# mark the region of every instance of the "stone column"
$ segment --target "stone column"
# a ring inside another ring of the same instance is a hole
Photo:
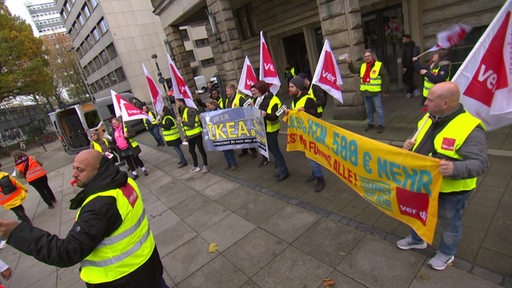
[[[354,61],[364,53],[364,42],[362,20],[358,0],[317,0],[320,20],[324,38],[329,39],[333,52],[336,57],[345,53],[349,53]],[[342,91],[344,104],[334,100],[333,111],[333,119],[344,120],[362,120],[366,118],[366,114],[362,98],[359,93],[359,74],[355,75],[349,72],[347,64],[343,61],[339,61],[338,65],[343,79]]]
[[[214,17],[218,32],[218,35],[214,35],[211,26],[207,24],[207,31],[210,44],[215,59],[215,63],[223,86],[229,84],[233,84],[237,85],[241,72],[244,60],[242,49],[240,43],[240,37],[237,28],[233,10],[228,0],[206,0],[208,10]]]

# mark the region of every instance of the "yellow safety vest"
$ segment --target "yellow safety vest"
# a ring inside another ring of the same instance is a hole
[[[101,196],[110,196],[115,197],[117,208],[123,220],[120,226],[110,235],[103,240],[81,263],[81,268],[80,275],[81,279],[87,283],[95,284],[113,281],[122,277],[134,271],[148,260],[152,254],[155,247],[155,242],[144,209],[140,192],[133,179],[128,178],[128,183],[123,187],[102,192],[89,196],[84,202],[83,206],[95,198]],[[77,220],[81,211],[79,210],[76,217]]]
[[[129,137],[129,141],[133,149],[134,148],[138,146],[138,142],[135,139],[135,137]],[[128,130],[126,126],[123,126],[123,131],[125,132],[129,131]]]
[[[360,90],[363,91],[375,92],[379,92],[381,91],[382,81],[381,77],[379,73],[382,66],[382,62],[378,61],[375,61],[374,66],[373,66],[371,71],[370,72],[370,82],[368,83],[363,83],[363,77],[365,73],[367,64],[365,63],[362,64],[360,70]]]
[[[148,110],[148,114],[152,117],[153,120],[150,122],[154,125],[157,125],[158,121],[157,123],[157,118],[154,112],[150,110]],[[146,129],[150,129],[149,128],[147,124],[147,121],[149,121],[149,119],[145,118],[143,121],[144,125]]]
[[[237,93],[235,96],[230,108],[234,108],[241,107],[243,106],[239,106],[240,100],[241,99],[246,98],[241,94]]]
[[[312,90],[313,85],[311,85],[309,90],[308,93],[311,97],[312,96],[316,104],[316,99],[317,101],[315,94],[314,96],[313,88]],[[322,112],[323,114],[323,107],[321,105],[317,105],[317,112],[320,116],[321,114]]]
[[[465,112],[458,115],[445,127],[435,136],[434,143],[434,147],[436,152],[454,159],[463,159],[457,152],[460,147],[465,141],[468,136],[478,124],[485,129],[484,124],[477,118],[467,112]],[[476,187],[477,177],[462,179],[454,179],[447,177],[443,177],[441,185],[440,191],[446,193],[472,190]],[[427,113],[418,123],[418,129],[420,129],[416,143],[413,148],[413,152],[415,150],[432,124],[432,120]],[[429,118],[426,123],[423,127],[420,127],[425,120],[425,116]]]
[[[315,98],[310,94],[306,94],[296,101],[294,99],[291,104],[292,104],[292,110],[295,110],[299,108],[305,107],[306,102],[308,98],[315,100]]]
[[[278,118],[277,120],[273,121],[266,120],[266,132],[269,132],[267,133],[278,131],[280,128],[280,123]],[[281,106],[281,102],[279,98],[277,96],[273,95],[267,108],[266,113],[268,114],[272,113],[272,108],[275,104],[276,105],[279,107]]]
[[[93,147],[93,149],[98,151],[102,153],[104,153],[100,145],[100,144],[95,141],[92,141]],[[107,146],[108,146],[108,142],[107,140],[103,138],[102,140],[104,141]]]
[[[175,121],[174,118],[168,115],[163,118],[163,119],[164,126],[167,120],[171,121],[175,124],[171,127],[172,128],[168,130],[162,127],[162,133],[163,137],[166,142],[178,139],[179,137],[180,139],[179,131]]]
[[[428,78],[429,77],[424,77],[424,81],[423,96],[426,97],[427,97],[430,90],[434,85]],[[436,76],[441,66],[439,66],[431,70],[431,74],[432,72]],[[449,81],[450,77],[450,75],[449,74],[445,81]]]
[[[194,136],[202,132],[202,128],[200,125],[200,121],[198,116],[197,113],[194,122],[195,126],[191,128],[186,126],[187,125],[183,125],[183,129],[186,136],[191,137],[189,136]],[[188,112],[187,114],[189,107],[185,108],[183,115],[183,120],[186,122],[188,122]]]

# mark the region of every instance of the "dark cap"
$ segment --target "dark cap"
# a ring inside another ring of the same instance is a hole
[[[304,91],[305,89],[305,82],[303,78],[299,77],[296,77],[292,79],[291,78],[290,83],[291,83],[297,88],[301,91]]]

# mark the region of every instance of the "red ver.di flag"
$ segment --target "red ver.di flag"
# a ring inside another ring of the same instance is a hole
[[[162,93],[155,81],[152,78],[148,72],[144,64],[144,62],[142,65],[146,80],[150,94],[153,105],[157,114],[161,114],[163,109],[164,104],[163,101],[162,97]]]
[[[326,39],[313,77],[312,84],[316,84],[332,96],[342,103],[343,101],[341,87],[343,83],[340,72],[328,40]]]
[[[122,116],[123,122],[132,120],[141,119],[149,119],[148,114],[143,111],[124,99],[121,95],[112,90],[111,91],[111,95],[116,117]]]
[[[437,38],[437,44],[433,47],[425,52],[435,51],[443,48],[447,49],[455,45],[461,41],[472,29],[471,27],[464,24],[457,23],[451,26],[447,29],[440,32],[436,34]]]
[[[186,106],[198,109],[193,100],[192,95],[183,77],[182,77],[170,56],[167,54],[168,63],[169,63],[170,72],[175,98],[180,99],[184,99]]]
[[[238,86],[238,90],[248,95],[252,95],[250,90],[251,88],[258,80],[256,76],[253,68],[247,56],[246,55]]]
[[[504,5],[477,43],[456,74],[452,81],[457,83],[461,90],[461,101],[469,112],[483,121],[488,130],[494,130],[512,123],[512,89],[510,84],[512,73],[512,37],[511,16],[512,4],[511,0],[508,0]]]
[[[264,81],[268,83],[270,87],[270,91],[274,94],[278,92],[281,85],[280,79],[279,78],[277,69],[276,69],[272,59],[267,45],[263,36],[263,32],[260,30],[260,62],[259,79]]]

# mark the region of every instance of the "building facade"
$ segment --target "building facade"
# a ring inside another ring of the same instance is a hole
[[[150,101],[148,89],[142,67],[143,62],[151,75],[156,80],[157,70],[154,61],[151,57],[155,53],[164,78],[169,78],[169,71],[166,58],[167,51],[164,43],[165,37],[160,21],[152,12],[153,8],[149,1],[131,0],[120,1],[110,0],[57,0],[57,7],[63,19],[67,33],[71,36],[73,47],[77,53],[87,81],[95,99],[110,97],[110,89],[119,93],[124,92],[129,92],[146,101]]]
[[[193,76],[180,33],[179,27],[198,21],[209,21],[208,33],[218,73],[224,83],[238,83],[244,57],[248,56],[255,69],[259,69],[259,32],[263,31],[268,46],[276,67],[280,70],[281,82],[285,83],[283,74],[285,65],[290,64],[295,66],[296,70],[313,74],[325,39],[329,39],[335,56],[348,52],[359,64],[365,49],[370,48],[374,50],[389,72],[392,83],[400,84],[401,70],[400,64],[401,48],[400,35],[411,34],[413,39],[424,51],[436,45],[436,33],[455,23],[462,23],[473,27],[473,31],[453,51],[453,62],[462,62],[485,29],[490,23],[505,1],[501,0],[464,0],[436,1],[398,0],[299,0],[294,1],[276,0],[254,1],[238,0],[152,0],[153,13],[159,17],[177,63],[189,85],[193,85]],[[333,100],[334,119],[362,119],[365,115],[363,102],[358,93],[359,81],[358,77],[348,72],[347,65],[343,63],[338,63],[344,82],[343,89],[344,104]],[[279,94],[284,96],[288,88],[282,85]]]
[[[36,26],[40,37],[44,37],[50,35],[60,33],[65,33],[66,31],[64,26],[64,22],[59,13],[59,10],[57,9],[55,1],[49,0],[42,0],[38,1],[29,1],[23,2],[28,11],[30,15],[32,20]]]

